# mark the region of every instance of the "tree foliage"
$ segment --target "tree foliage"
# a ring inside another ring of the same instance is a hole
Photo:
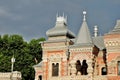
[[[33,65],[34,65],[41,61],[42,57],[42,52],[41,45],[39,43],[46,40],[44,39],[46,38],[34,39],[33,39],[29,42],[24,41],[23,37],[19,35],[9,35],[5,34],[7,35],[0,36],[0,72],[10,72],[11,70],[11,59],[14,54],[15,60],[14,67],[14,71],[20,71],[22,74],[22,80],[34,80],[34,72]]]

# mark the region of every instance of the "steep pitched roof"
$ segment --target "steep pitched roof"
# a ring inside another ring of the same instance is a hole
[[[103,36],[95,36],[97,37],[93,37],[93,41],[94,45],[95,45],[101,50],[105,49],[104,39]]]
[[[46,34],[48,37],[59,36],[65,36],[65,35],[69,37],[70,38],[75,38],[75,34],[70,31],[67,27],[67,19],[61,16],[57,17],[55,28],[54,26],[53,28],[48,30],[46,33]]]
[[[34,67],[42,67],[43,65],[43,61],[41,61],[41,62],[33,66]]]
[[[92,40],[90,32],[88,28],[88,27],[85,16],[86,12],[83,12],[84,16],[83,22],[80,29],[76,39],[76,44],[85,44],[83,43],[87,44],[91,44],[92,42]]]
[[[113,30],[108,33],[109,34],[113,34],[117,33],[120,34],[120,20],[117,20],[116,24]]]

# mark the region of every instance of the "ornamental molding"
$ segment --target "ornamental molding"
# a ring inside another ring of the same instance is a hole
[[[55,50],[59,50],[64,49],[68,49],[68,47],[66,46],[56,46],[58,47],[54,46],[50,46],[52,47],[43,47],[43,51],[47,51],[50,50],[48,51],[52,50],[50,51]]]
[[[75,55],[71,60],[70,63],[74,63],[78,60],[82,61],[85,60],[89,60],[90,59],[90,55],[80,53],[80,54]]]
[[[48,59],[49,61],[54,62],[60,62],[61,60],[62,59],[60,54],[54,54],[50,55],[50,57]]]
[[[94,49],[92,48],[74,48],[69,50],[71,51],[69,52],[90,52]]]

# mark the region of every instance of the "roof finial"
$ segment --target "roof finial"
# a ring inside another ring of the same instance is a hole
[[[83,11],[83,15],[84,15],[83,21],[86,21],[86,11]]]
[[[65,18],[64,11],[63,13],[63,17]]]
[[[59,17],[58,13],[57,11],[56,18],[56,20],[58,16]]]
[[[67,22],[67,14],[65,18],[66,20],[66,24]]]

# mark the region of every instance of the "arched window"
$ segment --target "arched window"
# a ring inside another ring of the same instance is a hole
[[[53,62],[52,67],[52,76],[58,76],[59,74],[59,63],[54,64]]]
[[[38,80],[42,80],[42,75],[40,75]]]
[[[83,60],[81,70],[82,75],[87,75],[88,73],[87,74],[88,63],[87,65],[86,60]]]
[[[101,71],[102,75],[107,75],[107,71],[106,67],[104,67],[100,70],[103,70]]]
[[[118,75],[120,75],[120,61],[118,61]]]
[[[77,75],[79,71],[81,75],[81,64],[80,60],[77,60],[76,63],[76,75]]]

